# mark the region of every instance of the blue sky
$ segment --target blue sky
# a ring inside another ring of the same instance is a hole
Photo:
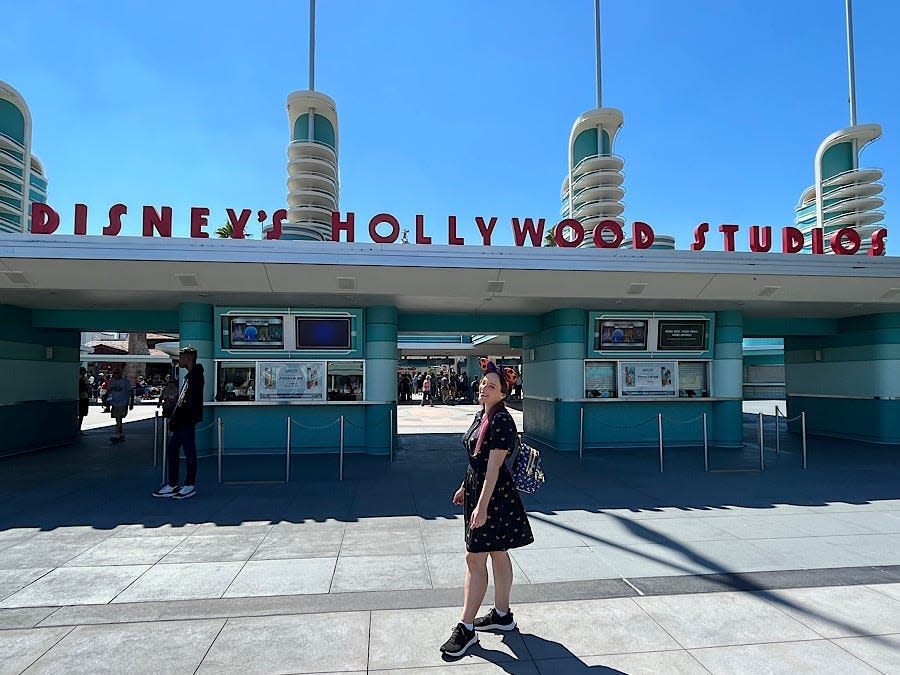
[[[214,227],[224,222],[226,207],[275,210],[286,206],[287,94],[307,88],[308,10],[307,2],[192,2],[80,1],[43,3],[40,11],[20,0],[0,0],[4,26],[0,41],[0,76],[24,95],[33,116],[33,149],[48,171],[50,201],[63,215],[60,233],[71,233],[74,202],[90,206],[89,233],[99,233],[110,205],[120,201],[131,208],[122,234],[138,234],[141,205],[172,205],[178,234],[186,235],[190,206],[209,206]],[[365,224],[376,212],[390,212],[412,231],[415,213],[423,213],[434,243],[447,243],[446,216],[456,215],[467,241],[478,242],[475,215],[500,217],[494,244],[512,244],[510,217],[558,218],[568,135],[577,116],[595,106],[593,0],[412,1],[320,0],[317,5],[317,88],[336,100],[340,124],[341,209],[357,213],[357,241],[366,240]],[[790,225],[800,192],[813,182],[813,156],[823,137],[849,124],[843,1],[607,0],[603,2],[603,105],[621,109],[626,119],[615,152],[625,158],[626,219],[647,221],[659,233],[676,235],[678,249],[688,248],[698,222],[739,224],[738,249],[746,250],[750,224]],[[858,0],[854,5],[859,123],[879,122],[885,134],[863,152],[861,164],[885,169],[886,225],[890,227],[900,173],[898,46],[900,3]],[[717,235],[708,248],[722,248]]]

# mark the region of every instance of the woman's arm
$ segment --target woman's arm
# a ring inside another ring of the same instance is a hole
[[[504,447],[499,449],[492,449],[490,452],[485,478],[476,508],[473,513],[470,527],[481,527],[487,521],[487,509],[497,481],[499,470],[507,455],[507,451]]]

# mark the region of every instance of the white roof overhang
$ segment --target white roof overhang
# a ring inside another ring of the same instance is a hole
[[[0,236],[0,303],[34,308],[171,310],[186,302],[247,306],[352,306],[395,305],[401,313],[540,314],[560,308],[655,311],[712,311],[737,309],[749,316],[836,317],[900,311],[900,257],[839,256],[613,249],[581,249],[342,243],[322,242],[4,234]]]

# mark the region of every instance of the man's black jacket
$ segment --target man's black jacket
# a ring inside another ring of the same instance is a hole
[[[185,382],[170,420],[171,429],[185,428],[196,424],[202,421],[203,415],[204,370],[202,364],[195,364],[185,377]]]

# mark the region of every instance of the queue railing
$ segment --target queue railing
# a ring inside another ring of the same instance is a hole
[[[636,428],[655,421],[657,422],[657,436],[659,472],[664,474],[665,466],[664,439],[664,423],[665,418],[662,413],[657,413],[657,415],[637,423],[624,426],[605,423],[606,427],[622,430],[632,430]],[[709,472],[709,457],[707,413],[704,412],[699,416],[684,420],[668,419],[668,423],[680,425],[701,422],[701,428],[703,443],[704,471]],[[579,447],[579,459],[583,459],[584,445],[584,407],[582,406],[580,412]]]
[[[785,415],[781,413],[780,408],[776,405],[775,413],[776,454],[780,454],[780,432],[779,417],[783,418],[786,424],[795,421],[800,420],[801,424],[802,458],[803,468],[807,470],[807,443],[806,414],[803,410],[799,415],[789,418]]]

